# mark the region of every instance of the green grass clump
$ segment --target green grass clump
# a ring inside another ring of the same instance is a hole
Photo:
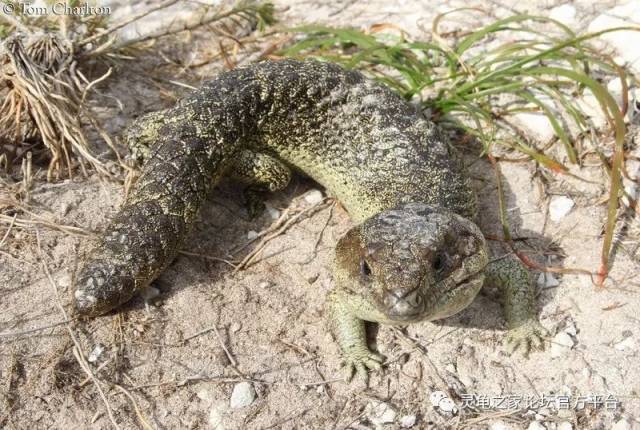
[[[458,128],[475,137],[483,144],[483,153],[489,156],[496,145],[521,153],[555,173],[570,174],[568,164],[580,164],[581,157],[573,136],[588,135],[593,129],[589,116],[577,101],[587,90],[593,94],[616,139],[611,158],[601,156],[610,175],[608,215],[602,253],[602,264],[598,271],[600,285],[606,277],[620,193],[625,127],[626,95],[622,111],[601,81],[607,77],[620,76],[625,96],[628,77],[620,67],[607,55],[589,45],[590,40],[605,33],[623,30],[640,30],[636,27],[621,27],[579,36],[565,25],[553,19],[523,14],[501,19],[450,44],[439,35],[437,27],[444,15],[438,16],[434,22],[431,42],[414,41],[389,26],[379,26],[368,32],[347,28],[335,28],[313,25],[294,28],[292,32],[303,35],[297,42],[281,51],[281,55],[297,57],[312,57],[341,64],[348,68],[357,69],[389,86],[408,100],[417,100],[441,125]],[[508,120],[509,115],[526,111],[542,113],[547,117],[566,156],[565,163],[538,148]],[[509,33],[509,43],[495,44],[497,33]],[[552,27],[552,31],[542,32],[531,27],[532,22]],[[603,154],[596,144],[595,150]]]

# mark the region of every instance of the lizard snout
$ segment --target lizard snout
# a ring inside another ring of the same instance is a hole
[[[395,289],[385,292],[384,303],[387,309],[388,316],[393,319],[402,321],[412,319],[421,314],[424,308],[424,301],[418,289],[408,290],[410,289]]]

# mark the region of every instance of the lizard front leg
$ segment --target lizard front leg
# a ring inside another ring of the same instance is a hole
[[[367,346],[365,322],[361,317],[363,312],[370,314],[368,319],[376,320],[375,312],[368,312],[370,306],[361,299],[338,289],[330,292],[328,296],[328,308],[331,327],[342,352],[345,363],[345,380],[348,382],[352,380],[354,373],[357,373],[359,379],[366,383],[368,379],[368,369],[379,370],[384,359],[381,355],[371,351]]]
[[[506,257],[489,263],[485,269],[485,283],[496,286],[500,291],[504,301],[503,306],[505,316],[509,330],[506,341],[507,352],[512,353],[521,348],[526,357],[532,348],[537,349],[544,349],[544,337],[549,333],[539,322],[536,315],[535,296],[535,288],[532,282],[530,273],[519,261],[512,258]]]

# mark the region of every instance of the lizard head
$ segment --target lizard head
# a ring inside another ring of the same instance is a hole
[[[480,289],[484,279],[483,270],[489,260],[483,235],[474,223],[444,208],[420,203],[407,203],[379,213],[350,230],[341,239],[336,248],[336,279],[340,287],[366,299],[392,322],[400,323],[439,319],[455,314],[470,304]]]

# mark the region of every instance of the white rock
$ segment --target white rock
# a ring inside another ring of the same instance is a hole
[[[557,222],[569,213],[575,204],[573,200],[565,196],[555,196],[551,201],[549,207],[549,216],[552,221]]]
[[[537,421],[532,421],[527,428],[527,430],[546,430],[546,428],[541,422]]]
[[[442,411],[446,412],[457,413],[457,408],[454,402],[454,401],[447,397],[445,398],[444,398],[439,402],[438,406]]]
[[[268,281],[263,281],[258,284],[258,288],[265,289],[272,287],[274,284]]]
[[[309,191],[304,195],[304,199],[308,204],[312,205],[319,204],[323,199],[323,197],[322,192],[316,189],[313,189]]]
[[[520,112],[513,115],[513,119],[530,133],[537,141],[545,143],[551,140],[555,135],[555,131],[545,114],[532,112]]]
[[[511,430],[511,429],[507,424],[502,421],[495,421],[488,426],[489,430]]]
[[[573,427],[571,423],[567,421],[562,421],[564,422],[560,422],[557,426],[557,430],[573,430]]]
[[[96,362],[104,351],[105,347],[101,344],[96,344],[95,346],[89,355],[87,359],[88,361],[92,363]]]
[[[614,347],[616,350],[621,351],[631,350],[635,349],[636,345],[635,340],[631,337],[626,337],[625,339],[615,344]]]
[[[553,339],[551,343],[551,356],[555,358],[562,356],[566,353],[573,347],[575,343],[571,336],[565,332],[559,332]]]
[[[202,389],[197,392],[196,395],[200,400],[206,401],[210,401],[211,399],[210,393],[206,389]]]
[[[447,396],[443,391],[435,391],[431,393],[430,398],[431,403],[433,407],[438,407],[441,400],[448,397]]]
[[[266,204],[266,210],[271,219],[276,220],[280,217],[280,211],[277,209],[273,207],[268,204]]]
[[[549,11],[549,17],[569,26],[575,22],[576,12],[575,7],[569,4],[564,4],[553,8]]]
[[[597,98],[590,89],[586,88],[584,92],[584,95],[576,101],[577,106],[590,118],[596,129],[601,129],[607,125],[607,119]]]
[[[235,385],[230,399],[230,406],[235,409],[244,407],[248,406],[255,400],[256,394],[255,390],[252,384],[245,381],[246,382],[241,382]]]
[[[616,101],[619,107],[621,107],[623,103],[623,93],[622,82],[619,77],[613,79],[607,83],[607,89]]]
[[[630,430],[632,429],[631,425],[627,420],[623,418],[616,422],[611,428],[611,430]]]
[[[573,322],[569,322],[563,331],[573,337],[577,336],[577,329],[574,323]],[[570,390],[569,393],[570,395]]]
[[[247,238],[248,240],[252,240],[258,237],[259,235],[259,233],[253,230],[249,230],[247,234]]]
[[[242,327],[240,323],[236,322],[235,322],[230,325],[229,330],[233,333],[237,333],[241,328]]]
[[[413,415],[406,415],[402,417],[401,417],[399,422],[401,427],[404,428],[411,428],[416,424],[417,420],[417,416],[412,414]]]
[[[638,180],[640,178],[636,178],[636,180],[630,180],[626,178],[622,178],[624,186],[625,194],[622,199],[625,205],[631,205],[631,200],[635,201],[639,198]]]
[[[537,282],[538,285],[542,288],[552,288],[557,286],[560,284],[559,282],[552,273],[542,272],[539,276]]]
[[[143,299],[146,303],[148,303],[160,295],[160,290],[152,286],[147,286],[147,287],[141,290],[139,294]]]
[[[626,4],[617,6],[608,10],[594,19],[588,26],[588,32],[596,32],[610,28],[624,26],[628,26],[633,23],[640,24],[640,4],[636,1],[631,1]],[[601,35],[600,38],[607,42],[616,49],[621,58],[637,73],[640,72],[640,32],[634,31],[616,31]]]
[[[224,430],[225,428],[223,423],[223,419],[225,414],[227,410],[227,406],[225,402],[217,402],[212,405],[209,414],[209,427],[213,430]]]
[[[394,422],[397,415],[396,410],[390,405],[388,403],[376,401],[372,401],[366,405],[365,413],[367,417],[372,424],[377,427],[382,426],[386,424],[390,424]]]
[[[456,405],[453,400],[448,397],[447,394],[442,391],[435,391],[430,394],[430,401],[433,406],[445,412],[456,414],[458,410]]]
[[[65,290],[69,287],[71,286],[71,275],[68,273],[63,273],[63,274],[57,277],[56,282],[61,289]]]

